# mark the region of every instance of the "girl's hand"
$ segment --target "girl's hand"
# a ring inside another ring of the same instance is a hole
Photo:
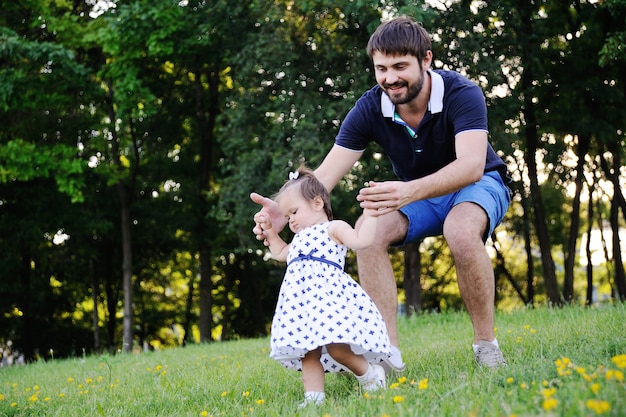
[[[268,214],[262,211],[255,213],[254,219],[255,223],[261,227],[263,231],[265,231],[271,229],[272,227],[271,221]]]
[[[276,231],[277,234],[283,229],[286,223],[286,219],[279,211],[277,203],[271,199],[256,193],[251,193],[250,197],[252,201],[262,206],[260,211],[256,213],[254,217],[255,221],[255,226],[253,229],[256,239],[263,242],[265,246],[269,245],[265,231],[273,227]],[[257,215],[263,215],[265,220],[265,227],[259,222],[257,220]]]

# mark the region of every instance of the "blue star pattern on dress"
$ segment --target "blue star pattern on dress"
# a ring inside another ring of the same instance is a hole
[[[289,369],[301,370],[301,359],[307,352],[331,343],[349,343],[354,354],[362,354],[370,363],[378,363],[390,354],[391,348],[385,324],[380,313],[371,299],[357,282],[343,271],[347,247],[333,242],[328,235],[329,221],[305,229],[296,234],[291,242],[287,259],[287,269],[281,287],[271,329],[271,349],[270,356]],[[343,372],[349,370],[333,360],[323,348],[321,361],[326,372]]]

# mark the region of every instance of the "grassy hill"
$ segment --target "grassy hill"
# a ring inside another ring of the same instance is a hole
[[[299,373],[284,369],[268,357],[269,338],[197,345],[149,353],[108,355],[50,361],[0,369],[0,416],[104,416],[108,417],[161,416],[314,416],[337,417],[358,416],[389,417],[442,416],[626,416],[626,305],[618,304],[591,308],[571,307],[560,309],[541,308],[496,314],[497,336],[510,366],[496,370],[483,369],[474,364],[471,348],[472,333],[468,316],[464,313],[426,314],[399,321],[402,348],[407,367],[404,375],[390,378],[387,390],[368,395],[360,392],[353,376],[329,374],[326,380],[327,404],[300,410],[296,407],[302,399],[302,386]]]

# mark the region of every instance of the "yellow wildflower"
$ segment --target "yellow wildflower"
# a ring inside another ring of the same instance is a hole
[[[514,382],[514,378],[512,377],[508,377],[506,380],[506,381],[508,384],[512,384]]]
[[[548,388],[541,390],[541,393],[545,399],[552,397],[556,392],[556,388],[552,387],[553,388]]]
[[[611,408],[609,402],[601,400],[595,399],[589,399],[586,403],[587,408],[588,408],[593,411],[597,414],[602,414],[608,412]]]
[[[520,385],[520,388],[524,389],[528,389],[529,387],[527,383],[526,382],[522,382]]]
[[[228,392],[227,394],[227,391],[223,391],[221,394],[221,397],[223,397],[227,396]]]
[[[622,372],[618,370],[608,370],[606,373],[606,379],[609,380],[616,380],[621,382],[624,380],[624,376]]]
[[[370,399],[371,397],[371,395],[367,392],[366,391],[363,395],[364,398],[366,399]]]
[[[421,379],[418,384],[418,389],[421,390],[426,390],[428,387],[428,380],[426,377],[425,379]]]
[[[554,398],[550,397],[543,400],[542,405],[543,409],[547,411],[549,411],[557,407],[558,404],[558,400]]]
[[[592,383],[594,384],[591,384],[590,389],[594,394],[597,394],[600,390],[601,387],[600,384],[596,383]]]
[[[243,397],[249,397],[250,393],[250,391],[244,391],[242,394]]]
[[[393,402],[395,403],[399,403],[403,401],[404,401],[405,398],[403,396],[397,395],[399,396],[394,396],[393,398]]]
[[[573,366],[570,359],[565,357],[565,358],[558,359],[554,362],[557,367],[557,372],[559,376],[571,375],[571,371],[567,368],[569,368]]]
[[[399,383],[395,382],[391,384],[390,384],[389,388],[391,389],[395,389],[399,387],[400,385]]]
[[[612,359],[612,361],[617,367],[621,369],[626,368],[626,354],[619,354],[621,355],[614,356]]]
[[[208,415],[208,412],[203,410],[203,411],[200,412],[200,416],[205,417],[209,416]]]
[[[407,380],[407,378],[403,376],[403,377],[398,378],[398,383],[400,383],[401,384],[406,382]]]
[[[571,364],[571,360],[569,358],[565,357],[556,360],[555,363],[557,367],[567,367]]]
[[[259,405],[261,405],[265,403],[265,400],[263,399],[258,399],[257,401],[256,399],[256,404]]]

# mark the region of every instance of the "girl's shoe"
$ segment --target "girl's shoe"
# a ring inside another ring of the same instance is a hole
[[[372,392],[386,387],[386,376],[384,368],[380,365],[370,364],[369,368],[365,375],[356,378],[360,383],[363,390],[367,392]]]
[[[323,405],[325,401],[325,393],[323,392],[306,392],[305,394],[305,398],[303,402],[299,404],[298,408],[304,408],[310,405]]]

